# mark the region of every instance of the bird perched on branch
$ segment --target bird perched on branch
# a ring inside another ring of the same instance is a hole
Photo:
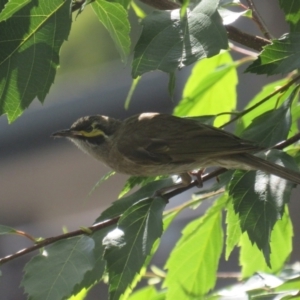
[[[195,118],[182,118],[166,114],[154,113],[144,113],[127,118],[123,121],[100,115],[89,116],[80,118],[68,129],[59,131],[53,134],[54,137],[66,137],[74,143],[81,149],[117,172],[131,175],[142,176],[172,175],[177,174],[182,177],[183,185],[187,185],[191,180],[189,172],[193,170],[214,166],[220,166],[228,169],[259,170],[276,175],[292,182],[300,184],[300,173],[286,168],[253,155],[252,154],[264,150],[251,142],[241,139],[234,135],[217,128],[201,123]]]

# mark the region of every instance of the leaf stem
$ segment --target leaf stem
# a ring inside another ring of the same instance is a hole
[[[250,112],[264,103],[277,94],[282,92],[286,90],[296,82],[300,79],[300,75],[290,81],[286,84],[276,90],[272,93],[267,96],[254,105],[243,111],[238,114],[229,121],[221,126],[219,127],[221,128],[225,127],[239,119],[243,116]]]
[[[259,14],[259,12],[257,11],[255,6],[253,0],[246,0],[247,3],[252,12],[253,21],[257,24],[260,30],[267,39],[270,40],[272,39],[272,37],[263,20]]]
[[[35,245],[27,248],[25,248],[13,254],[7,256],[0,259],[0,265],[2,265],[7,262],[39,249],[58,241],[64,239],[81,235],[86,235],[88,230],[84,229],[84,230],[81,229],[73,231],[53,237],[46,238],[39,242],[36,242],[36,240],[33,240],[37,243]],[[120,217],[121,216],[117,216],[117,217],[98,223],[97,223],[92,226],[87,228],[92,232],[92,233],[117,223]]]

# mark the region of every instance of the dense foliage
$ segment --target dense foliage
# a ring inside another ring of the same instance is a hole
[[[176,82],[176,70],[194,64],[192,72],[185,85],[180,101],[173,113],[179,116],[203,116],[203,121],[222,127],[235,121],[235,133],[241,137],[258,142],[263,147],[272,149],[266,154],[266,159],[279,162],[289,168],[297,170],[299,161],[298,142],[299,136],[297,122],[300,116],[298,98],[300,27],[300,1],[277,0],[291,31],[274,39],[264,25],[253,5],[253,1],[223,0],[186,0],[176,3],[170,0],[141,0],[155,9],[147,15],[136,1],[126,0],[73,1],[69,0],[10,0],[0,2],[0,114],[6,114],[10,123],[21,116],[35,98],[44,101],[54,80],[59,61],[59,51],[69,34],[72,23],[72,12],[84,14],[84,5],[90,5],[113,39],[123,61],[127,61],[131,46],[128,10],[132,9],[141,21],[141,34],[134,48],[132,66],[133,85],[137,84],[139,77],[148,72],[158,70],[168,73],[170,77],[169,92],[173,93]],[[285,266],[292,249],[293,228],[287,205],[294,185],[280,178],[257,171],[217,171],[203,176],[203,182],[218,175],[218,181],[211,187],[202,189],[189,200],[172,210],[168,210],[168,201],[174,196],[196,185],[195,181],[186,188],[170,192],[161,197],[153,192],[171,184],[173,180],[164,178],[130,178],[121,194],[121,198],[101,214],[93,226],[50,239],[34,240],[35,245],[22,252],[0,260],[2,264],[31,251],[45,246],[45,250],[27,263],[22,284],[29,299],[83,299],[93,285],[106,278],[109,285],[110,299],[210,299],[223,299],[223,295],[238,299],[300,299],[300,265]],[[164,271],[153,267],[151,274],[157,286],[150,285],[129,295],[138,281],[142,279],[164,233],[181,211],[194,208],[207,199],[213,199],[213,203],[203,216],[194,219],[184,229],[181,237],[170,254]],[[282,74],[283,78],[267,85],[247,105],[242,111],[236,111],[238,99],[236,92],[237,68],[247,63],[246,72],[268,75]],[[237,245],[240,249],[239,260],[243,282],[228,289],[213,291],[217,277],[218,263],[224,247],[226,260]],[[250,35],[233,26],[237,18],[248,18],[258,24],[262,37]],[[2,225],[0,234],[26,234]],[[239,51],[245,57],[234,61],[230,51]],[[128,192],[137,184],[141,188],[128,196]],[[232,45],[232,41],[243,46]],[[224,214],[226,226],[222,222]]]

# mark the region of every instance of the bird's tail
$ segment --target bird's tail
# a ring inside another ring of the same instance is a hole
[[[270,173],[297,184],[300,184],[300,172],[295,171],[274,163],[253,155],[251,154],[243,154],[238,156],[239,163],[240,162],[244,163],[247,165],[253,168],[254,169],[263,171],[267,173]]]

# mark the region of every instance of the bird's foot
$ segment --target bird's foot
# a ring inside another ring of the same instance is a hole
[[[203,187],[203,183],[202,176],[205,170],[206,169],[199,169],[201,170],[193,171],[192,171],[188,173],[190,177],[192,176],[196,177],[197,182],[197,186],[198,188],[202,188]]]

